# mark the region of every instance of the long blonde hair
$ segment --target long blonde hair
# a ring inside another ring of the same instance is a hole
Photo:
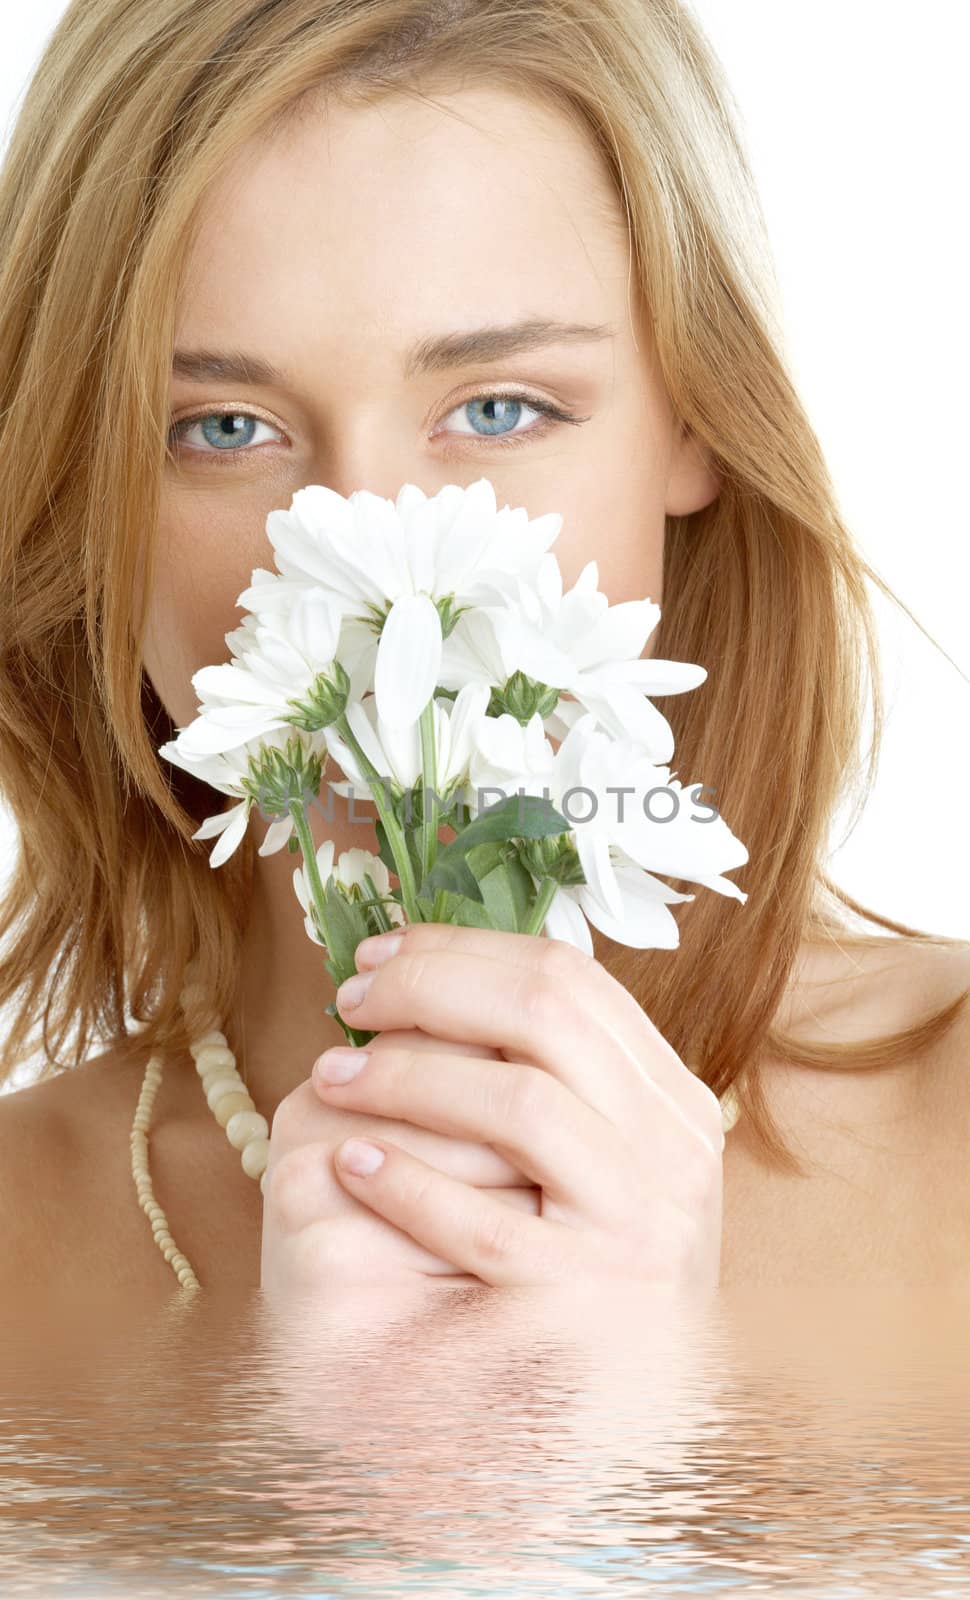
[[[168,426],[168,384],[178,286],[205,189],[244,139],[277,129],[330,92],[361,104],[390,91],[420,96],[467,81],[511,87],[555,105],[595,140],[613,174],[668,390],[677,413],[708,448],[725,481],[708,509],[666,521],[663,617],[653,644],[657,656],[701,662],[710,670],[702,687],[669,703],[681,782],[702,774],[751,859],[735,876],[748,904],[702,892],[679,908],[680,951],[630,952],[597,935],[597,955],[635,995],[665,1037],[720,1095],[732,1083],[772,1162],[800,1170],[767,1112],[761,1069],[769,1055],[824,1068],[872,1068],[906,1058],[944,1033],[968,995],[903,1033],[854,1045],[813,1047],[772,1029],[802,942],[868,938],[848,928],[845,911],[911,939],[931,937],[861,907],[830,883],[822,864],[829,822],[844,794],[857,793],[857,815],[875,776],[882,719],[877,648],[864,578],[896,598],[862,559],[841,519],[820,448],[787,371],[765,228],[722,70],[695,18],[675,0],[205,0],[73,0],[54,32],[27,91],[0,175],[0,780],[19,829],[19,855],[0,913],[0,1007],[18,1001],[0,1056],[0,1082],[39,1041],[46,1075],[86,1059],[92,1039],[123,1040],[127,1004],[148,1048],[181,1053],[187,1043],[178,998],[185,963],[196,953],[214,1003],[224,1015],[234,997],[256,845],[251,838],[215,873],[193,831],[214,808],[212,791],[158,758],[157,746],[175,731],[140,663]],[[867,695],[874,709],[868,762],[858,752]],[[56,1059],[72,1028],[77,1030],[72,1063]]]

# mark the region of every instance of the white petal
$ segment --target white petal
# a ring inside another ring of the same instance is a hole
[[[407,595],[395,601],[385,622],[380,638],[375,669],[375,692],[378,714],[391,727],[403,727],[417,722],[437,683],[442,650],[442,635],[439,615],[433,601],[426,595]]]
[[[585,594],[591,594],[598,591],[598,564],[595,560],[591,560],[583,568],[573,588],[573,592],[578,591]]]
[[[639,658],[649,636],[655,628],[660,617],[660,608],[651,600],[623,602],[610,606],[603,613],[597,624],[576,643],[575,659],[580,666],[590,666],[606,660]]]
[[[294,891],[304,913],[309,913],[309,896],[303,871],[300,867],[294,867],[292,877]]]
[[[599,930],[618,943],[637,949],[655,948],[670,949],[679,947],[679,929],[675,919],[663,903],[648,893],[638,892],[626,875],[621,890],[622,912],[620,917],[611,916],[594,896],[584,892],[583,887],[579,888],[580,901],[588,918]]]
[[[572,890],[560,887],[553,898],[542,929],[547,936],[568,942],[585,953],[592,955],[594,951],[592,938],[586,918]]]
[[[375,769],[379,777],[393,779],[394,775],[389,769],[391,764],[374,725],[376,710],[376,698],[372,697],[364,704],[354,702],[347,705],[346,717],[351,729],[364,754]],[[332,740],[331,746],[339,744],[339,740]],[[356,762],[353,771],[357,771]],[[348,776],[354,775],[348,771]]]
[[[607,684],[613,678],[624,681],[648,695],[668,695],[686,692],[698,686],[705,681],[708,675],[707,669],[698,664],[645,657],[634,661],[612,662],[602,664],[594,673],[587,674],[588,681]]]
[[[204,840],[221,834],[230,823],[239,807],[235,806],[207,818],[193,834],[193,839]],[[245,805],[245,801],[240,804]]]
[[[448,752],[446,780],[452,782],[466,775],[479,729],[484,720],[490,695],[489,686],[481,684],[467,684],[458,693],[452,707],[448,728]]]
[[[322,589],[314,586],[301,596],[286,618],[288,631],[294,644],[306,661],[320,670],[329,667],[336,652],[342,617],[341,608],[336,598]]]
[[[538,567],[535,586],[542,603],[555,612],[561,603],[563,591],[562,573],[556,556],[551,552],[547,552],[542,558]]]
[[[292,834],[295,824],[292,815],[273,821],[267,830],[265,837],[257,852],[261,856],[265,857],[275,853],[283,848]]]
[[[714,891],[739,900],[742,904],[747,902],[748,894],[744,892],[732,881],[721,875],[711,875],[702,877],[693,877],[689,880]]]
[[[607,839],[588,824],[578,819],[573,829],[578,855],[590,891],[615,918],[622,916],[622,902],[612,863]],[[589,796],[581,795],[570,801],[570,811],[562,813],[572,823],[572,812],[582,817],[589,808]]]
[[[321,881],[325,887],[333,872],[333,866],[335,846],[333,839],[325,839],[316,850],[316,860],[318,871]]]
[[[179,734],[177,742],[180,751],[190,758],[224,754],[261,737],[265,734],[288,726],[281,717],[270,710],[247,706],[214,708],[200,716]]]
[[[202,667],[190,679],[200,699],[210,696],[231,702],[245,705],[260,704],[279,706],[279,696],[270,686],[243,668],[229,664]]]
[[[459,691],[468,682],[481,682],[492,686],[503,685],[508,675],[491,616],[483,609],[473,609],[463,614],[443,644],[441,665],[438,676],[438,686]]]
[[[591,711],[615,738],[635,741],[643,746],[655,764],[665,764],[671,759],[674,749],[673,731],[665,717],[639,690],[618,685],[609,690],[609,698],[588,690],[584,680],[572,691],[578,700]]]
[[[540,682],[560,688],[572,688],[579,677],[573,659],[541,631],[518,619],[514,614],[499,608],[489,608],[507,676],[517,669]]]
[[[219,867],[235,851],[245,834],[251,802],[247,800],[234,809],[231,822],[222,833],[209,858],[209,864],[211,868]]]

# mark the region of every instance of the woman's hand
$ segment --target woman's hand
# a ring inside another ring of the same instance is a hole
[[[481,1144],[447,1137],[390,1117],[325,1104],[312,1083],[307,1062],[307,1078],[279,1102],[272,1120],[262,1227],[260,1286],[277,1302],[305,1296],[315,1301],[322,1289],[398,1285],[397,1303],[407,1285],[421,1295],[428,1287],[481,1282],[430,1251],[353,1197],[335,1176],[334,1150],[351,1134],[385,1136],[455,1181],[489,1189],[504,1204],[537,1213],[540,1191],[497,1152]],[[499,1058],[499,1053],[476,1045],[438,1039],[416,1028],[388,1029],[369,1043],[372,1052],[403,1048],[421,1058],[439,1051]]]
[[[363,1068],[349,1083],[327,1084],[320,1071],[337,1053],[328,1050],[314,1067],[313,1085],[325,1104],[395,1119],[457,1139],[480,1140],[514,1165],[539,1191],[538,1211],[509,1205],[486,1190],[458,1180],[384,1137],[373,1141],[384,1159],[368,1176],[352,1172],[337,1153],[335,1170],[346,1191],[421,1246],[486,1284],[503,1287],[605,1281],[692,1292],[713,1290],[719,1279],[724,1136],[718,1099],[683,1063],[628,992],[595,959],[558,940],[438,924],[419,924],[362,942],[357,952],[358,973],[337,991],[338,1010],[353,1026],[371,1030],[414,1028],[477,1051],[417,1052],[404,1045],[348,1052]],[[486,1054],[487,1046],[501,1049],[504,1060]]]

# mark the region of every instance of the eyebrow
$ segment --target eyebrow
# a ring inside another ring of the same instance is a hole
[[[491,325],[472,330],[425,337],[414,342],[406,351],[403,370],[405,379],[452,368],[483,363],[559,343],[589,342],[614,337],[616,331],[612,324],[589,324],[534,318],[507,325]],[[210,380],[269,386],[285,386],[289,380],[286,373],[259,356],[240,352],[219,352],[203,350],[175,350],[172,363],[173,376],[195,381]]]

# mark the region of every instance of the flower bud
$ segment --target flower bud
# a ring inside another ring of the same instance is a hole
[[[350,686],[349,676],[339,660],[335,659],[331,665],[332,676],[323,671],[316,677],[304,697],[288,700],[287,704],[293,708],[293,714],[288,720],[296,727],[308,732],[317,732],[331,725],[343,715],[346,708]]]
[[[505,713],[511,714],[521,725],[527,726],[537,711],[543,719],[555,712],[559,699],[559,690],[528,677],[524,672],[518,670],[511,675],[502,689],[493,688],[487,710],[489,716],[497,717]]]
[[[297,800],[305,807],[318,795],[322,780],[322,762],[320,757],[302,741],[295,737],[288,741],[284,750],[269,746],[261,747],[248,763],[248,776],[241,778],[241,787],[257,804],[263,818],[288,816],[291,801]]]
[[[573,837],[569,832],[535,839],[523,840],[518,847],[519,859],[529,872],[538,879],[551,878],[560,885],[578,885],[586,882]]]

